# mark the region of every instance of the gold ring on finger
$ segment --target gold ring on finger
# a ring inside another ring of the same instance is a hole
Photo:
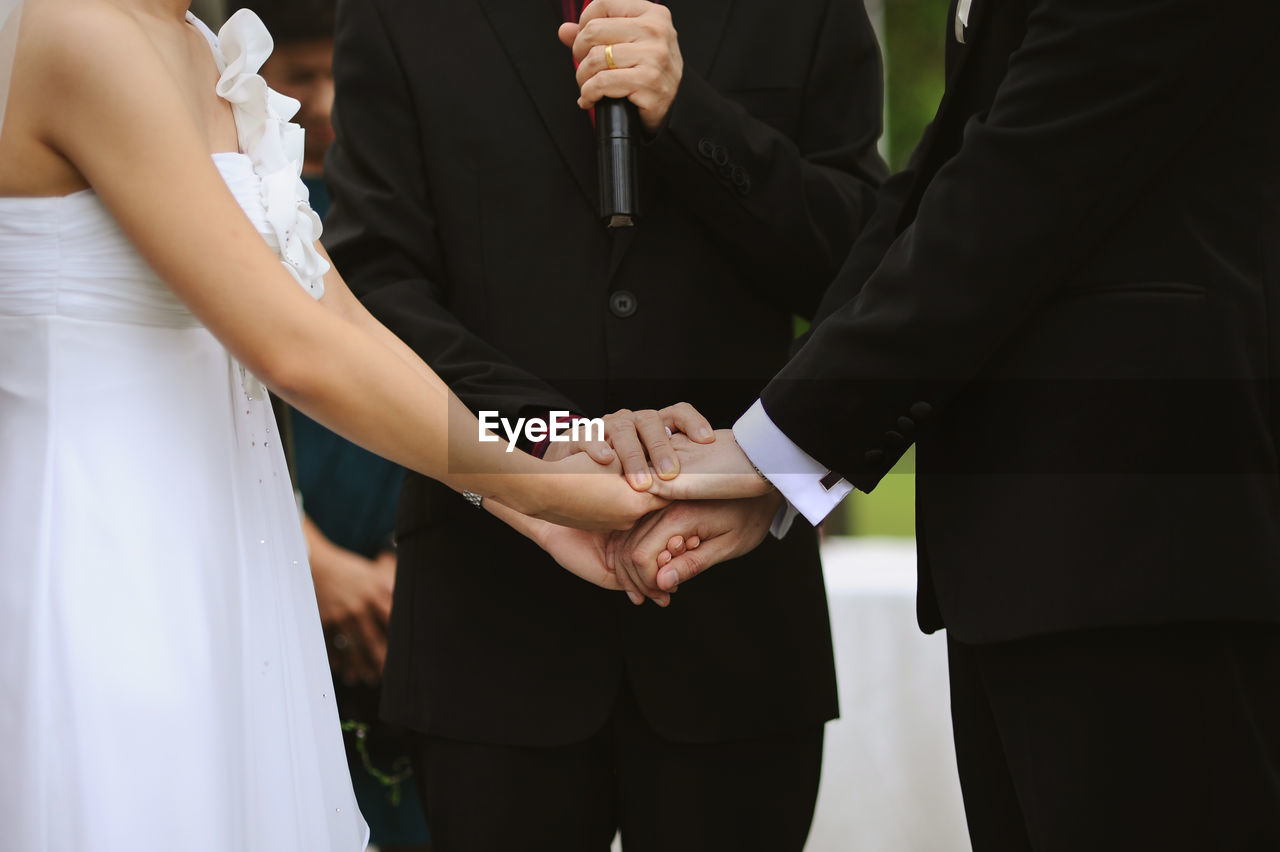
[[[608,68],[612,70],[617,70],[613,55],[613,45],[608,43],[605,47],[605,57]]]

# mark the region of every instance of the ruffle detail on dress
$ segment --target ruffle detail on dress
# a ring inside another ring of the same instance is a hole
[[[314,247],[322,232],[321,220],[309,205],[309,193],[301,178],[304,155],[304,130],[290,120],[301,107],[298,101],[270,89],[258,72],[273,50],[272,37],[256,14],[243,8],[229,18],[211,43],[220,73],[216,93],[232,105],[241,151],[248,156],[261,182],[261,195],[271,233],[266,235],[286,270],[317,300],[324,292],[323,276],[331,266]]]

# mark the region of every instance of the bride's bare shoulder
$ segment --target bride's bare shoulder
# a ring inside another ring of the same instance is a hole
[[[150,64],[159,62],[159,57],[136,16],[120,3],[109,0],[37,0],[26,4],[23,12],[18,59],[28,70],[39,73],[48,84],[60,87],[82,85],[87,79],[100,82],[133,76]]]
[[[63,151],[67,138],[97,138],[112,120],[122,93],[148,92],[168,84],[158,56],[130,9],[110,0],[27,0],[23,9],[0,150],[0,195],[33,195],[64,194],[84,187],[87,183]]]
[[[182,32],[180,17],[173,22],[147,19],[123,0],[35,0],[24,9],[10,105],[32,136],[67,156],[71,142],[94,138],[107,145],[111,139],[126,140],[130,133],[111,133],[116,128],[134,133],[143,125],[151,132],[162,132],[186,114],[184,97],[158,42],[167,28]]]

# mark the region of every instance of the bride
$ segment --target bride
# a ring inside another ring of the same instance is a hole
[[[252,13],[237,13],[216,37],[174,0],[0,0],[0,164],[0,724],[11,742],[0,768],[0,848],[18,850],[183,850],[189,852],[356,850],[367,840],[349,785],[305,551],[264,385],[320,422],[383,456],[453,486],[546,547],[567,568],[600,586],[619,588],[603,561],[603,538],[563,527],[622,529],[664,504],[582,454],[551,464],[479,439],[477,421],[430,369],[360,307],[316,240],[321,230],[299,181],[302,131],[287,122],[297,104],[270,91],[257,73],[271,40]]]

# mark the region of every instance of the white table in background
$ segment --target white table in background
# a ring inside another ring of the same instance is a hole
[[[821,786],[807,852],[968,852],[969,848],[951,735],[945,634],[923,635],[915,620],[915,545],[913,540],[833,538],[824,543],[823,553],[839,685],[841,719],[827,725]]]

